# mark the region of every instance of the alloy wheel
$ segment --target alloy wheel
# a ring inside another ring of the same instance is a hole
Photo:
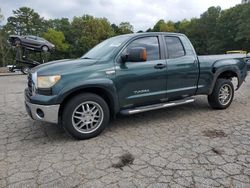
[[[95,102],[91,101],[87,101],[77,106],[73,112],[72,117],[72,123],[74,128],[79,132],[87,134],[93,132],[99,128],[99,127],[102,123],[104,115],[103,110],[99,104]]]

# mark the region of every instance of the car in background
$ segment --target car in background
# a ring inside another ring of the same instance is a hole
[[[14,35],[10,35],[9,37],[9,41],[12,46],[21,46],[26,47],[26,48],[34,51],[38,51],[47,52],[53,50],[55,47],[55,45],[44,39],[40,37],[31,35],[24,36]]]
[[[20,67],[19,69],[16,65],[7,65],[6,67],[8,68],[9,72],[16,72],[20,71]]]

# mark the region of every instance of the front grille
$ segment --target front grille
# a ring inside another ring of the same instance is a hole
[[[32,75],[33,74],[29,73],[27,79],[28,77],[28,95],[31,96],[32,96],[32,87],[33,83],[32,79]]]

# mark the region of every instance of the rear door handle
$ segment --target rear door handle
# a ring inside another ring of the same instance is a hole
[[[162,63],[155,65],[154,68],[157,69],[162,69],[166,67],[166,65],[164,64],[160,64]]]

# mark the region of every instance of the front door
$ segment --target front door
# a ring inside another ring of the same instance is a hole
[[[124,50],[121,54],[125,53],[131,48],[137,47],[141,47],[146,48],[147,52],[147,61],[141,62],[116,62],[116,87],[118,92],[120,107],[123,108],[127,108],[160,102],[166,98],[166,85],[167,87],[166,79],[166,75],[167,71],[166,62],[161,56],[160,51],[160,45],[159,41],[160,39],[158,36],[150,37],[137,38],[130,43]]]

